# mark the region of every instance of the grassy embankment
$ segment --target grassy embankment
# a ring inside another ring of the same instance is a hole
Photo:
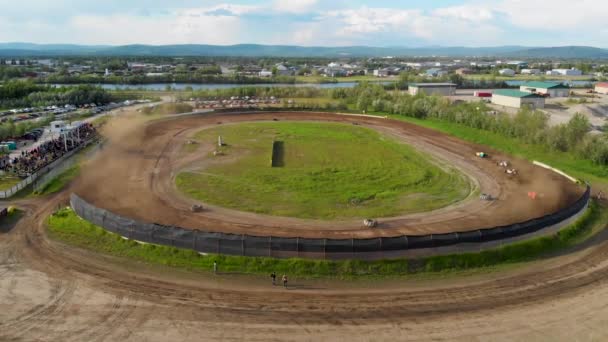
[[[400,78],[397,76],[381,78],[371,75],[359,75],[361,76],[339,77],[333,77],[335,78],[320,76],[296,76],[296,83],[338,83],[361,82],[393,82],[398,80]]]
[[[467,141],[487,146],[496,150],[529,160],[535,160],[543,162],[561,170],[577,178],[600,186],[608,185],[608,168],[596,164],[589,160],[583,158],[573,152],[563,152],[555,151],[541,145],[522,143],[520,140],[503,136],[499,134],[479,129],[471,128],[463,125],[428,119],[423,120],[397,115],[389,115],[390,118],[406,121],[411,123],[443,132]]]
[[[514,76],[502,76],[500,75],[496,76],[489,74],[472,74],[463,76],[465,79],[472,80],[479,80],[483,78],[487,80],[492,78],[501,81],[507,81],[511,80],[516,81],[539,81],[543,80],[550,81],[585,81],[590,80],[594,77],[589,75],[573,76],[549,75],[525,75],[517,74]]]
[[[208,271],[212,269],[213,261],[217,261],[222,271],[264,275],[274,271],[304,278],[366,279],[403,277],[419,274],[431,274],[458,271],[471,272],[480,269],[487,270],[533,260],[571,247],[584,241],[603,228],[603,224],[608,220],[608,211],[593,204],[589,210],[574,224],[551,236],[537,238],[478,253],[469,253],[440,256],[411,260],[404,259],[371,261],[337,261],[228,256],[209,255],[203,256],[194,251],[154,245],[138,243],[108,232],[80,218],[69,208],[61,210],[48,218],[48,230],[50,237],[78,247],[119,257],[124,257],[137,261],[199,271]]]
[[[4,191],[9,189],[18,184],[21,180],[19,177],[11,175],[6,174],[0,176],[0,191]]]
[[[180,173],[177,178],[178,189],[196,199],[221,206],[241,210],[271,215],[321,219],[384,217],[416,212],[424,212],[443,207],[467,197],[471,192],[471,186],[466,177],[447,165],[436,165],[429,161],[429,157],[416,151],[411,147],[370,129],[351,125],[328,123],[267,122],[215,127],[198,133],[194,138],[201,143],[214,144],[220,135],[228,145],[221,148],[225,156],[216,157],[208,156],[209,164],[203,169]],[[280,167],[271,167],[270,163],[273,141],[283,141],[284,151]],[[193,145],[186,145],[185,151],[190,150]]]

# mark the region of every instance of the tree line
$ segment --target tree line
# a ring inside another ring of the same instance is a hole
[[[57,87],[46,85],[37,84],[30,81],[10,81],[0,86],[0,108],[18,108],[73,104],[71,105],[98,104],[104,104],[111,101],[111,95],[102,88],[88,85]]]

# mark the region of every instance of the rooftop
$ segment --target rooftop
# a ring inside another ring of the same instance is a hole
[[[567,88],[569,87],[561,83],[551,82],[546,82],[534,81],[532,82],[527,82],[522,85],[523,86],[533,88],[547,89],[562,88]]]
[[[495,91],[494,90],[493,95],[497,95],[510,97],[523,98],[538,98],[543,96],[527,92],[523,92],[518,90],[510,89],[500,89]]]
[[[608,88],[608,83],[606,82],[599,82],[601,83],[597,83],[595,86],[597,87]]]

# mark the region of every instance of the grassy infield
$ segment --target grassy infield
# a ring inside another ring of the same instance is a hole
[[[416,260],[387,260],[371,262],[351,261],[323,261],[292,259],[288,260],[226,256],[201,256],[192,251],[152,245],[140,245],[132,241],[126,241],[119,237],[80,219],[68,209],[64,210],[49,218],[49,233],[52,237],[79,246],[121,257],[127,257],[140,261],[198,270],[210,270],[214,261],[218,261],[223,271],[259,274],[267,274],[272,271],[282,272],[295,276],[312,278],[317,277],[330,277],[352,279],[398,277],[415,273],[469,270],[480,268],[486,270],[494,267],[528,261],[547,255],[572,246],[585,240],[602,229],[608,220],[608,211],[599,207],[594,203],[585,215],[574,224],[551,236],[537,238],[478,253],[471,253],[433,257]],[[531,160],[535,159],[546,162],[575,176],[604,186],[608,170],[583,159],[572,153],[553,153],[537,146],[522,144],[516,140],[502,137],[496,134],[449,123],[394,117],[454,135],[462,139],[478,143]]]
[[[314,123],[273,122],[233,125],[204,130],[195,136],[196,140],[207,143],[214,143],[220,135],[229,145],[221,149],[228,157],[209,158],[212,163],[200,172],[183,172],[177,176],[177,186],[183,192],[196,199],[225,207],[264,214],[315,219],[330,219],[384,217],[416,212],[424,212],[443,207],[467,197],[472,192],[468,180],[453,169],[443,169],[428,161],[428,157],[417,152],[409,146],[398,142],[370,129],[350,125],[330,123]],[[270,167],[271,151],[274,140],[283,142],[281,167]]]

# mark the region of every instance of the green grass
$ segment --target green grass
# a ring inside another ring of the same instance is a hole
[[[518,74],[512,77],[497,75],[499,76],[494,76],[490,74],[472,74],[470,75],[465,75],[464,78],[471,80],[478,80],[483,78],[487,80],[493,78],[497,80],[504,81],[512,80],[523,81],[537,81],[543,79],[547,80],[547,81],[551,80],[568,81],[590,80],[594,77],[588,75],[576,76],[549,75],[540,75],[536,76],[532,75],[524,75]]]
[[[471,185],[464,175],[445,165],[433,164],[429,156],[420,154],[411,147],[370,129],[357,126],[331,123],[289,122],[271,122],[221,126],[202,131],[195,136],[196,140],[206,144],[214,144],[221,135],[228,146],[222,148],[225,156],[218,157],[206,156],[210,164],[201,170],[183,172],[178,175],[176,181],[178,189],[192,197],[205,202],[229,208],[264,214],[304,218],[333,219],[395,216],[401,214],[427,211],[445,206],[465,198],[471,193]],[[275,140],[284,141],[282,167],[271,167],[272,145]]]
[[[536,238],[477,253],[468,253],[409,260],[405,259],[370,261],[339,261],[292,259],[275,259],[271,258],[209,255],[204,256],[190,250],[139,243],[122,238],[79,218],[70,208],[62,209],[47,219],[49,237],[79,247],[114,256],[127,258],[137,261],[192,270],[210,271],[215,260],[220,266],[220,271],[266,275],[273,271],[299,277],[311,278],[369,279],[405,277],[417,274],[423,275],[444,274],[463,271],[470,272],[491,270],[493,268],[507,267],[551,255],[585,241],[604,228],[605,223],[608,219],[608,211],[593,204],[587,212],[574,224],[550,236]]]
[[[52,180],[41,189],[37,194],[40,195],[46,195],[56,193],[60,191],[75,178],[80,174],[81,167],[78,162],[67,169]]]
[[[19,177],[10,175],[4,175],[0,176],[0,191],[7,190],[18,184],[21,180]]]
[[[333,78],[321,76],[296,76],[296,83],[314,83],[335,82],[339,83],[358,82],[384,82],[397,81],[399,77],[389,77],[381,78],[371,75],[358,75],[360,76],[341,77],[337,77]]]
[[[398,115],[389,115],[390,118],[404,121],[443,132],[467,141],[487,146],[496,150],[529,160],[537,160],[548,164],[567,173],[576,178],[595,183],[602,184],[606,184],[608,177],[608,169],[604,166],[598,165],[572,152],[563,152],[555,151],[540,145],[523,143],[517,139],[503,136],[499,134],[454,123],[447,122],[429,119],[422,120]]]

